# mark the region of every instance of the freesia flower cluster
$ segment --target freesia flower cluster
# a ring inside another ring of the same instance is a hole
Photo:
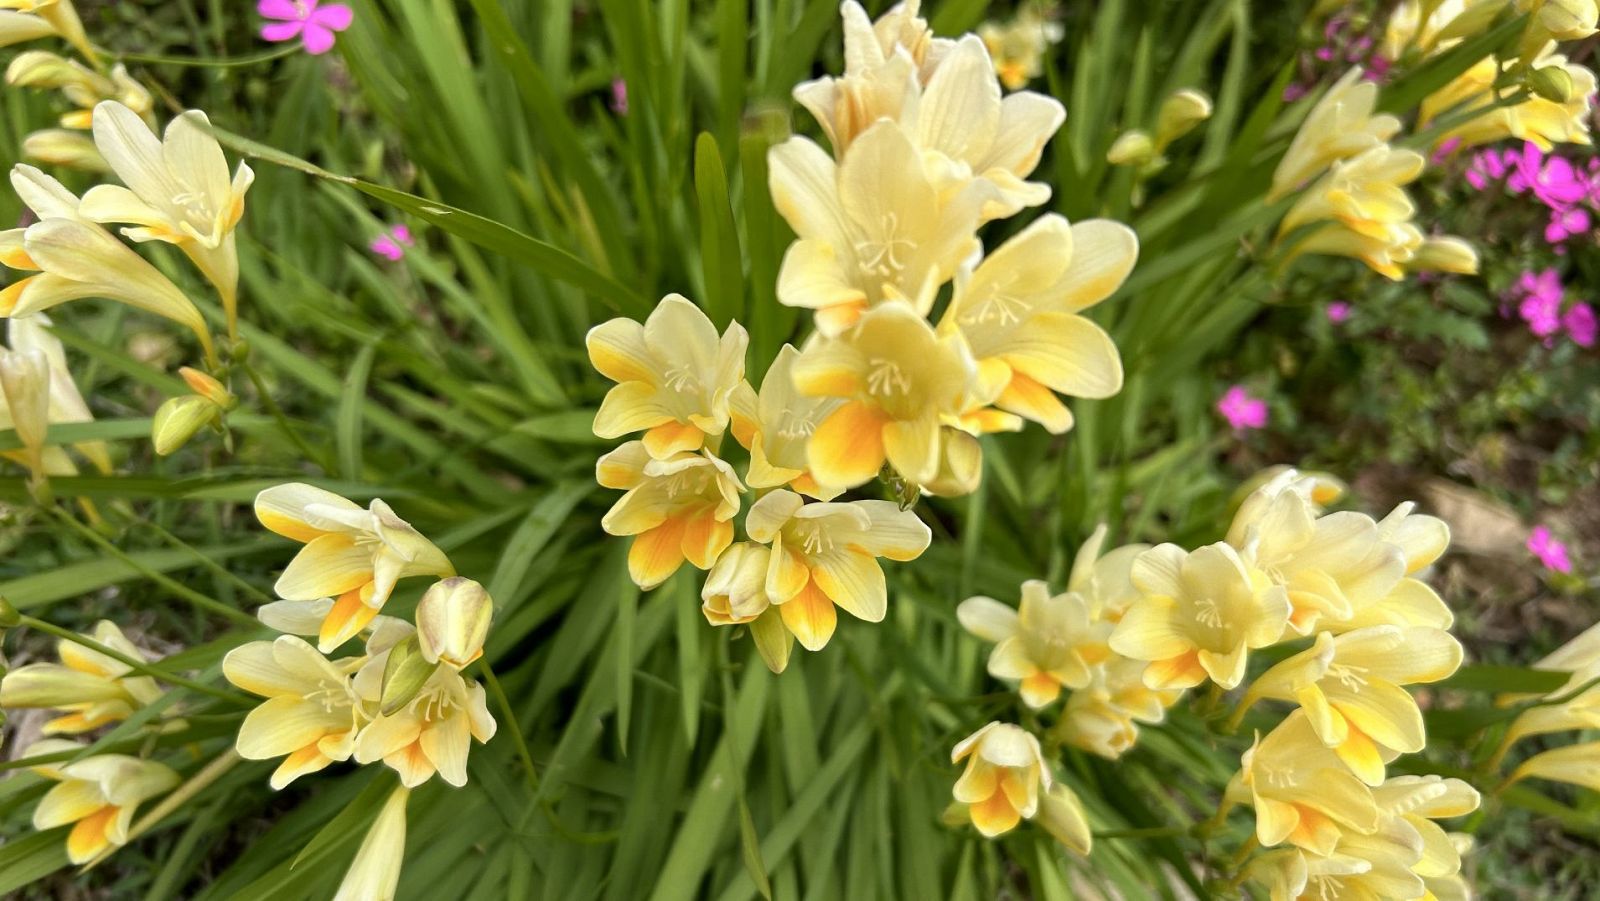
[[[1132,545],[1101,554],[1103,526],[1082,549],[1065,592],[1055,596],[1043,582],[1025,583],[1019,610],[987,598],[972,598],[959,608],[963,626],[994,645],[989,674],[1014,684],[1027,707],[1047,711],[1071,690],[1043,737],[1051,749],[1069,745],[1114,759],[1135,744],[1140,723],[1157,723],[1184,692],[1210,684],[1206,705],[1214,709],[1233,690],[1242,689],[1229,724],[1235,727],[1262,700],[1295,707],[1246,752],[1216,818],[1219,824],[1236,804],[1252,807],[1261,854],[1239,871],[1263,882],[1276,898],[1351,897],[1424,898],[1460,888],[1458,843],[1431,821],[1475,810],[1478,794],[1462,780],[1390,775],[1386,765],[1399,755],[1421,751],[1426,741],[1421,710],[1405,687],[1442,681],[1458,668],[1463,648],[1450,634],[1452,613],[1417,575],[1443,553],[1449,541],[1446,525],[1403,504],[1381,522],[1356,512],[1322,512],[1343,490],[1330,478],[1286,469],[1270,473],[1242,502],[1224,540],[1196,549]],[[1038,791],[1051,791],[1083,813],[1055,783],[1039,739],[1015,726],[992,724],[956,748],[957,759],[975,754],[954,795],[983,834],[998,834],[1039,813]],[[1288,642],[1303,648],[1250,679],[1250,655]],[[1087,828],[1070,847],[1087,852]]]
[[[980,433],[1020,429],[1028,419],[1058,433],[1070,429],[1073,416],[1058,395],[1104,398],[1120,389],[1123,371],[1113,342],[1081,312],[1115,292],[1134,264],[1138,244],[1130,229],[1110,221],[1069,222],[1046,214],[985,256],[977,231],[982,225],[1046,202],[1050,188],[1026,180],[1065,114],[1057,101],[1031,92],[1003,93],[989,50],[974,34],[954,40],[932,36],[914,1],[897,5],[874,23],[854,1],[843,4],[847,69],[796,87],[795,98],[817,119],[832,151],[805,137],[793,137],[770,150],[771,196],[798,237],[785,253],[776,285],[779,302],[813,311],[816,330],[796,347],[785,345],[755,389],[745,377],[747,333],[737,321],[718,327],[686,297],[667,296],[643,324],[621,318],[597,326],[587,337],[591,363],[616,384],[597,411],[593,432],[604,439],[643,433],[599,460],[597,481],[625,492],[602,521],[606,532],[633,537],[628,566],[635,583],[652,589],[685,563],[709,572],[702,593],[705,615],[713,625],[747,624],[767,665],[782,671],[795,639],[810,651],[825,647],[836,627],[836,607],[870,623],[884,619],[888,595],[878,559],[911,560],[927,547],[931,533],[910,508],[919,494],[960,495],[974,491],[982,475]],[[842,499],[881,477],[895,500]],[[729,435],[749,456],[742,477],[726,459]],[[929,321],[940,288],[953,283],[953,296],[938,322]],[[735,542],[735,520],[752,490],[759,495],[744,516],[745,540]]]

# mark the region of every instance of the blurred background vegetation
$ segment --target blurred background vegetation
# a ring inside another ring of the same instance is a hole
[[[598,522],[612,498],[592,485],[591,418],[605,387],[583,354],[584,331],[614,314],[638,316],[674,290],[750,327],[754,372],[797,330],[798,317],[772,298],[777,262],[790,237],[765,192],[765,149],[792,131],[817,132],[787,97],[796,82],[841,68],[837,5],[829,0],[354,0],[355,24],[326,58],[280,53],[259,39],[253,5],[219,0],[79,0],[86,28],[156,91],[158,109],[203,108],[218,127],[332,171],[429,200],[366,191],[260,160],[240,236],[245,337],[274,397],[315,459],[275,425],[248,384],[227,436],[204,434],[178,455],[157,459],[144,438],[152,410],[180,389],[170,372],[196,355],[162,324],[107,304],[75,305],[59,327],[98,419],[129,423],[115,449],[120,476],[54,480],[57,497],[93,500],[107,520],[99,541],[32,510],[21,474],[0,477],[0,595],[75,630],[113,617],[136,642],[212,677],[226,648],[261,631],[198,609],[151,572],[246,612],[262,601],[291,547],[256,530],[246,503],[261,486],[306,477],[358,499],[381,495],[490,589],[500,609],[488,652],[511,703],[500,728],[526,734],[538,778],[525,778],[510,734],[473,753],[470,786],[417,791],[401,897],[753,898],[762,871],[775,898],[1077,897],[1096,887],[1130,898],[1204,893],[1212,861],[1170,837],[1114,836],[1204,819],[1238,758],[1178,710],[1116,765],[1069,750],[1066,771],[1102,837],[1086,862],[1026,829],[993,843],[939,822],[954,777],[948,747],[988,719],[1026,715],[982,671],[983,648],[955,625],[954,605],[975,592],[1011,598],[1024,578],[1063,580],[1079,541],[1104,520],[1118,542],[1220,538],[1237,486],[1274,462],[1333,472],[1353,485],[1350,504],[1377,513],[1408,497],[1452,523],[1457,545],[1435,576],[1473,661],[1528,663],[1595,620],[1600,549],[1600,358],[1570,341],[1548,348],[1501,305],[1520,273],[1559,265],[1571,292],[1596,284],[1593,233],[1553,253],[1527,200],[1468,187],[1461,158],[1431,168],[1418,195],[1427,220],[1479,244],[1484,275],[1390,284],[1348,260],[1304,260],[1286,272],[1267,266],[1266,159],[1286,144],[1281,95],[1326,35],[1310,4],[1209,0],[1064,0],[1052,10],[1066,31],[1033,87],[1063,99],[1069,119],[1039,169],[1063,215],[1127,220],[1141,233],[1141,264],[1124,290],[1095,313],[1115,334],[1130,376],[1119,398],[1074,404],[1078,427],[1060,439],[1036,430],[986,440],[986,481],[974,497],[923,505],[936,539],[923,559],[892,571],[890,616],[880,628],[847,622],[832,645],[772,678],[742,636],[704,628],[689,572],[641,597]],[[243,764],[155,833],[84,877],[47,853],[0,846],[0,883],[24,897],[328,897],[388,783],[377,768],[343,769],[270,793],[264,764]],[[1485,897],[1582,898],[1600,883],[1600,800],[1559,789],[1484,817],[1468,865]],[[1127,173],[1104,163],[1110,142],[1182,86],[1209,91],[1217,111],[1137,197]],[[238,713],[195,701],[189,731],[160,740],[195,768],[229,741]],[[61,113],[53,97],[7,88],[0,114],[0,163],[12,164],[22,137]],[[927,0],[935,30],[949,35],[1010,14],[1012,4]],[[0,834],[19,838],[43,783],[22,773],[0,782]],[[1267,427],[1235,433],[1213,407],[1233,383],[1269,400]],[[1569,543],[1574,572],[1547,573],[1522,544],[1537,521]],[[375,258],[366,243],[401,222],[418,242],[399,264]],[[1445,773],[1469,760],[1446,739],[1416,766]],[[176,257],[145,246],[196,300],[209,295]],[[33,635],[9,643],[13,666],[47,654],[50,645]],[[1382,25],[1383,3],[1342,10],[1355,30]],[[18,716],[5,728],[8,758],[38,723]],[[628,84],[627,113],[612,108],[615,79]],[[22,214],[7,193],[0,221]],[[418,587],[390,602],[408,612]]]

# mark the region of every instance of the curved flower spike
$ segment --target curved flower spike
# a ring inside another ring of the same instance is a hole
[[[1280,239],[1302,226],[1323,223],[1290,248],[1291,257],[1306,253],[1355,257],[1383,276],[1399,280],[1425,240],[1411,220],[1416,208],[1403,186],[1418,178],[1426,165],[1422,155],[1410,150],[1396,150],[1382,143],[1355,156],[1338,162],[1291,207],[1279,226]]]
[[[309,601],[331,597],[336,599],[320,629],[318,649],[327,654],[367,626],[385,604],[398,579],[418,575],[453,576],[455,571],[445,554],[402,519],[383,500],[373,499],[367,510],[331,492],[302,483],[289,483],[265,489],[256,496],[255,511],[263,526],[279,535],[305,544],[274,585],[277,595],[288,600]]]
[[[681,295],[673,294],[663,299],[643,325],[627,318],[616,318],[590,329],[585,342],[594,369],[617,383],[605,396],[594,420],[593,431],[600,438],[616,438],[643,429],[643,444],[654,459],[665,460],[682,451],[697,451],[728,429],[731,397],[743,383],[748,335],[742,326],[732,321],[720,338],[707,315]]]
[[[979,365],[980,380],[998,408],[1040,423],[1053,433],[1065,432],[1072,426],[1072,415],[1055,394],[1087,398],[1106,398],[1120,391],[1124,376],[1117,348],[1103,329],[1079,313],[1116,292],[1131,271],[1138,254],[1138,239],[1128,227],[1103,219],[1069,225],[1064,217],[1049,213],[1006,242],[969,272],[957,274],[954,299],[940,324],[941,332],[960,331]]]
[[[227,314],[230,334],[235,332],[238,268],[234,231],[244,212],[244,198],[255,177],[249,166],[241,161],[230,180],[224,155],[204,112],[192,109],[171,120],[161,140],[138,114],[120,102],[107,100],[94,107],[93,130],[97,148],[126,187],[100,184],[84,195],[80,213],[95,222],[130,224],[122,232],[135,242],[158,241],[175,245],[185,253],[217,290]]]
[[[951,757],[953,764],[969,758],[965,771],[952,788],[956,802],[968,805],[967,811],[973,825],[987,838],[1010,831],[1022,819],[1031,819],[1040,811],[1041,796],[1050,793],[1053,781],[1037,738],[1019,726],[998,722],[992,722],[954,746]]]
[[[42,731],[45,735],[85,733],[122,720],[161,697],[162,691],[152,678],[136,674],[128,665],[75,642],[63,640],[56,645],[60,663],[34,663],[14,669],[0,678],[0,708],[57,709],[66,713],[44,724]],[[89,637],[134,659],[147,660],[148,656],[125,637],[118,626],[107,619],[97,623]]]
[[[1304,711],[1297,710],[1244,754],[1241,768],[1228,785],[1224,804],[1248,802],[1254,805],[1257,837],[1263,846],[1270,847],[1286,841],[1320,856],[1330,855],[1342,836],[1349,833],[1369,834],[1377,830],[1382,818],[1370,788],[1354,776],[1331,750],[1318,738]]]
[[[1422,715],[1414,698],[1401,686],[1441,681],[1455,672],[1462,660],[1462,647],[1450,634],[1440,629],[1373,626],[1338,635],[1320,632],[1313,647],[1270,668],[1250,686],[1238,708],[1243,711],[1261,698],[1298,702],[1307,713],[1312,728],[1327,747],[1332,748],[1359,778],[1373,787],[1383,782],[1386,763],[1400,754],[1421,752],[1426,742]]]
[[[1091,606],[1085,597],[1073,591],[1052,595],[1045,581],[1031,580],[1022,584],[1020,609],[1015,610],[988,597],[973,597],[961,603],[956,612],[962,626],[974,635],[996,643],[986,665],[990,675],[1003,680],[1018,681],[1021,698],[1030,708],[1041,709],[1059,698],[1062,687],[1081,689],[1091,683],[1092,667],[1110,657],[1106,642],[1113,626],[1108,622],[1093,620]]]
[[[1251,567],[1229,545],[1218,543],[1187,553],[1174,544],[1163,544],[1141,554],[1134,562],[1130,578],[1143,596],[1129,608],[1111,636],[1110,645],[1113,651],[1131,658],[1150,662],[1144,676],[1147,687],[1160,690],[1192,687],[1209,678],[1227,690],[1244,680],[1248,651],[1278,642],[1287,624],[1291,607],[1285,590]]]
[[[47,764],[31,768],[38,774],[57,783],[43,796],[33,814],[33,827],[40,831],[73,824],[66,843],[67,857],[74,864],[84,864],[102,853],[126,843],[134,812],[140,804],[177,786],[179,775],[162,763],[119,754],[101,754],[63,764]],[[84,750],[84,746],[60,739],[46,739],[27,748],[23,757]]]
[[[940,427],[945,419],[956,417],[963,411],[976,364],[960,335],[940,335],[908,305],[896,302],[873,308],[845,335],[808,345],[793,365],[795,386],[802,395],[841,398],[847,401],[822,418],[807,441],[807,456],[815,479],[824,486],[855,487],[876,477],[886,462],[906,481],[924,485],[939,476],[948,437]]]
[[[228,652],[223,661],[223,675],[235,686],[267,699],[246,716],[235,743],[240,756],[254,761],[285,757],[269,781],[272,788],[279,791],[299,777],[322,770],[332,763],[350,759],[358,730],[364,721],[348,670],[330,661],[301,638],[284,634],[273,641],[253,641]]]
[[[730,465],[706,451],[679,454],[667,460],[654,459],[641,441],[630,441],[601,457],[596,466],[597,481],[604,487],[627,491],[602,518],[601,526],[609,535],[636,536],[629,550],[629,575],[640,588],[650,589],[667,580],[686,560],[699,569],[708,570],[733,540],[732,518],[739,512],[742,486]]]
[[[780,489],[761,498],[751,509],[744,524],[752,540],[773,545],[766,575],[765,593],[771,604],[778,606],[784,623],[807,650],[818,651],[828,643],[837,624],[836,605],[863,621],[880,622],[887,610],[887,588],[878,557],[904,562],[918,557],[931,542],[931,531],[912,511],[902,510],[893,502],[872,500],[806,504],[799,495]]]

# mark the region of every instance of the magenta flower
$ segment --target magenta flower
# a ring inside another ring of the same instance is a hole
[[[1342,301],[1336,301],[1328,304],[1325,311],[1327,319],[1332,323],[1337,324],[1345,322],[1349,317],[1352,311],[1352,306],[1348,302]]]
[[[1544,233],[1547,243],[1558,244],[1589,230],[1591,223],[1588,211],[1580,207],[1570,207],[1572,208],[1552,210],[1550,219]]]
[[[353,22],[353,13],[349,6],[339,3],[320,4],[318,0],[258,0],[258,13],[265,18],[279,21],[264,26],[260,32],[263,39],[272,42],[285,42],[300,37],[305,50],[312,55],[320,55],[331,50],[335,42],[335,32],[346,30]]]
[[[405,248],[411,246],[414,242],[408,227],[402,223],[394,226],[383,234],[373,239],[368,245],[371,252],[392,262],[397,262],[405,256]]]
[[[1548,569],[1563,573],[1570,573],[1573,567],[1564,543],[1554,538],[1546,526],[1541,525],[1534,528],[1526,542],[1527,549]]]
[[[1590,180],[1567,159],[1556,156],[1547,157],[1534,143],[1527,142],[1520,153],[1507,151],[1506,162],[1512,166],[1513,171],[1506,184],[1515,192],[1530,191],[1543,203],[1553,209],[1563,209],[1582,201],[1589,195],[1591,188]]]
[[[612,96],[610,106],[613,112],[621,116],[626,116],[629,111],[628,91],[626,81],[619,76],[611,82],[611,92]]]
[[[1500,152],[1491,149],[1482,151],[1474,155],[1465,175],[1466,180],[1477,190],[1483,190],[1492,182],[1498,182],[1507,175],[1508,169],[1504,158]]]
[[[1291,103],[1305,97],[1311,90],[1310,86],[1302,83],[1291,83],[1286,85],[1283,91],[1283,102],[1287,103]]]
[[[1567,310],[1562,319],[1562,325],[1575,343],[1586,348],[1594,346],[1600,329],[1594,309],[1589,304],[1580,302],[1574,304]]]
[[[1264,400],[1254,397],[1242,385],[1234,385],[1227,390],[1216,404],[1217,411],[1236,432],[1264,428],[1268,421],[1268,407]]]
[[[1444,163],[1460,148],[1462,142],[1459,137],[1453,137],[1440,144],[1430,157],[1430,162],[1436,165]]]

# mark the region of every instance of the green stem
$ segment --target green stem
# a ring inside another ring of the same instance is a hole
[[[237,361],[237,365],[243,369],[257,392],[262,404],[292,443],[298,448],[305,458],[319,466],[326,473],[334,471],[330,463],[322,458],[302,437],[276,402],[259,374],[247,359]]]
[[[238,706],[253,707],[256,702],[240,694],[171,674],[160,668],[87,637],[31,616],[23,614],[20,618],[20,626],[33,629],[82,646],[119,662],[144,675],[197,692],[208,695]]]
[[[154,531],[171,545],[189,551],[202,566],[227,580],[250,595],[263,604],[272,602],[277,599],[268,594],[209,558],[199,550],[171,533],[163,527],[146,519],[131,517],[132,522]]]
[[[493,670],[486,659],[480,658],[479,663],[489,690],[506,721],[506,728],[513,736],[518,754],[525,769],[530,789],[537,797],[540,785],[536,767],[522,730],[518,726],[516,718],[507,696]]]
[[[232,620],[241,624],[259,625],[252,616],[183,585],[175,580],[142,564],[92,529],[55,507],[46,507],[48,511],[60,521],[69,525],[92,543],[111,554],[144,576],[198,607]]]
[[[300,51],[300,45],[296,42],[273,50],[242,57],[186,57],[133,53],[113,53],[101,47],[105,54],[125,63],[131,62],[163,65],[224,68],[249,66],[290,56]]]
[[[1189,834],[1193,827],[1163,826],[1100,831],[1093,832],[1093,838],[1097,840],[1151,838],[1180,836]]]

